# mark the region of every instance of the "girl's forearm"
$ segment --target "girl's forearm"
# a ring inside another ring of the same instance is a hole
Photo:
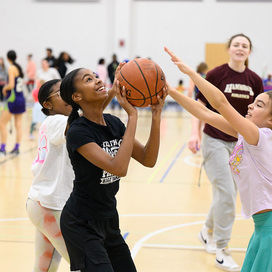
[[[198,119],[202,120],[203,121],[207,121],[205,120],[204,119],[204,113],[207,113],[207,109],[205,106],[191,98],[178,92],[177,90],[172,87],[170,87],[169,91],[169,95],[184,108]]]
[[[14,88],[14,84],[12,87],[12,84],[9,83],[4,86],[4,87],[6,91],[8,91]]]
[[[223,103],[227,102],[227,100],[223,93],[217,88],[194,71],[192,70],[190,70],[190,71],[188,74],[190,77],[198,87],[201,92],[206,98],[212,106],[212,107],[220,112],[219,110]]]
[[[133,149],[135,136],[136,132],[137,122],[137,115],[133,115],[128,118],[127,128],[123,137],[123,140],[118,151],[113,159],[114,162],[116,166],[115,166],[119,176],[125,176],[127,172],[129,163],[131,158]]]
[[[160,143],[160,129],[161,119],[154,118],[152,121],[149,139],[144,147],[143,157],[142,164],[147,167],[153,167],[156,163],[158,155]]]

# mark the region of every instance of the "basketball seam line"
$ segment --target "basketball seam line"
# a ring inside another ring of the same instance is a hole
[[[133,100],[133,101],[137,100],[135,101],[143,100],[143,103],[139,106],[137,107],[141,107],[146,101],[146,99],[144,95],[140,90],[136,88],[131,84],[128,82],[120,70],[120,73],[122,77],[127,83],[129,85],[140,93],[142,94],[143,98],[144,99],[136,99],[130,98],[127,100]]]
[[[143,73],[138,63],[134,60],[133,59],[134,64],[135,62],[138,67],[143,77],[145,82],[148,89],[149,94],[151,102],[150,104],[152,104],[152,94],[151,94],[149,86]]]

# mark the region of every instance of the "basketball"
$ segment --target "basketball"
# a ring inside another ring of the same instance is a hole
[[[158,103],[157,95],[159,95],[161,98],[163,94],[162,90],[165,85],[165,76],[161,68],[153,61],[148,59],[142,58],[137,58],[126,63],[121,69],[118,78],[120,85],[126,87],[126,97],[129,102],[133,105],[137,107],[146,107],[149,105],[153,105]]]

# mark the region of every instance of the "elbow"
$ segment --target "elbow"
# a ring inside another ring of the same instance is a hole
[[[221,104],[225,101],[220,101],[219,103],[219,100],[216,104],[215,102],[214,105],[212,105],[214,109],[216,109],[219,113],[220,111],[220,107],[223,105]]]
[[[220,97],[218,94],[218,98],[212,103],[211,104],[213,108],[220,112],[219,110],[225,105],[228,104],[228,100],[227,99],[222,92],[221,94],[220,92]]]
[[[123,171],[121,172],[116,176],[122,177],[125,177],[127,175],[127,171]]]
[[[127,174],[128,168],[127,168],[119,167],[121,168],[116,168],[114,172],[113,170],[113,173],[111,173],[119,177],[125,177]]]
[[[148,160],[150,161],[143,162],[143,166],[150,168],[153,168],[156,164],[156,160],[154,161]]]

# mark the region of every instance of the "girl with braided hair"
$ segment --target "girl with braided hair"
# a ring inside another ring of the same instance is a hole
[[[27,211],[29,218],[36,228],[35,245],[35,259],[33,272],[49,271],[53,272],[57,271],[62,257],[69,263],[69,258],[65,244],[60,229],[60,218],[63,207],[72,190],[74,174],[66,148],[66,133],[68,126],[67,119],[72,109],[70,105],[64,102],[60,96],[60,89],[61,79],[55,79],[45,82],[41,87],[38,94],[38,100],[42,107],[42,111],[47,117],[42,123],[39,130],[38,149],[38,153],[32,164],[31,168],[34,178],[28,194],[27,207]],[[107,100],[104,105],[105,108],[115,94],[115,89],[113,88],[108,91],[109,95]]]
[[[65,135],[67,128],[67,118],[71,111],[71,106],[66,103],[61,99],[59,89],[61,80],[55,79],[45,82],[41,87],[38,94],[38,100],[42,107],[42,111],[47,117],[42,123],[39,129],[38,151],[37,155],[32,164],[31,169],[34,175],[34,178],[28,194],[27,207],[27,211],[29,218],[36,228],[35,243],[35,259],[33,272],[50,271],[57,271],[61,260],[61,256],[69,263],[69,259],[67,251],[59,226],[60,217],[62,209],[72,190],[72,183],[74,175],[66,149],[66,139]]]

